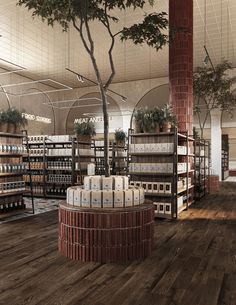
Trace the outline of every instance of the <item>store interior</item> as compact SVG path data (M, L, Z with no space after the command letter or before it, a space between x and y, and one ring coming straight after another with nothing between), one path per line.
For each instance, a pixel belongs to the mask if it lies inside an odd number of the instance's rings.
M236 277L235 256L236 210L235 206L236 162L236 2L232 0L179 0L145 1L115 1L115 8L107 1L85 1L85 6L67 1L0 0L0 243L0 270L2 277L0 284L0 304L19 305L119 305L236 305L235 281ZM163 21L161 31L154 35L149 22L139 36L139 27L146 16L157 17ZM95 16L83 17L91 10L90 3L105 10L105 19ZM133 28L128 39L122 31ZM113 20L106 10L118 19ZM35 11L36 2L41 9ZM50 5L56 9L52 15ZM163 45L157 48L161 38ZM59 25L58 18L64 21Z

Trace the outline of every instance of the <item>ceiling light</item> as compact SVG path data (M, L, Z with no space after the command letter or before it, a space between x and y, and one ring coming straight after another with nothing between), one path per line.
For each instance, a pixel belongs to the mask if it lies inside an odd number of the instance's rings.
M38 92L22 93L16 93L8 92L6 91L7 94L15 96L24 96L35 95L45 93L60 92L58 91L72 90L73 88L59 82L55 81L51 79L45 79L43 80L42 80L26 82L12 84L4 85L0 86L4 89L7 88L24 86L29 85L36 84L40 84L45 86L54 88L55 89L43 90ZM63 87L61 88L56 88L49 84L47 84L51 82L55 85ZM25 91L31 89L35 89L33 88L29 88L25 89Z
M25 70L27 69L19 65L13 63L9 61L2 58L0 58L0 62L4 62L3 63L8 65L10 67L0 67L0 69L6 70L3 72L0 72L0 75L4 75L14 73ZM7 69L11 67L12 65L13 69L14 70L7 70Z

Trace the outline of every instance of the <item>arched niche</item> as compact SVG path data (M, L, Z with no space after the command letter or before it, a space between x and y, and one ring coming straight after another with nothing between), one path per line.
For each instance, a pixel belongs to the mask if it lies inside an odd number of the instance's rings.
M132 127L133 121L133 115L136 109L140 108L144 108L146 107L150 108L150 109L155 107L156 106L162 106L169 103L169 97L170 93L169 84L164 84L162 85L161 85L152 89L145 94L139 101L136 105L133 111L132 117L131 118L131 122L130 126Z
M77 122L81 122L89 120L94 122L97 134L103 134L103 118L101 97L99 92L94 92L86 94L80 97L78 101L75 101L70 110L67 117L66 122L66 130L67 134L74 134L74 124ZM109 119L109 131L114 132L118 128L123 128L123 120L122 113L117 103L114 99L107 95L108 101L108 109Z
M55 115L54 110L51 106L52 101L48 95L42 91L36 88L31 88L24 92L24 94L31 93L38 93L36 94L28 95L24 95L20 97L19 106L20 110L25 113L32 115L30 120L28 118L28 126L26 127L30 135L36 135L40 134L49 135L55 134ZM50 119L48 120L44 120L41 118Z

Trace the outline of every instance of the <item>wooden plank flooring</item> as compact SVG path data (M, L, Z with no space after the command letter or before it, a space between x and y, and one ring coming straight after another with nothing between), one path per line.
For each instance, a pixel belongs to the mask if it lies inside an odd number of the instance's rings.
M55 211L31 217L0 225L0 305L7 305L236 305L236 193L231 191L227 188L221 194L209 196L193 207L188 211L184 212L179 220L175 222L156 221L155 232L155 248L151 256L143 261L137 261L126 264L104 264L75 262L62 257L57 250L57 212Z

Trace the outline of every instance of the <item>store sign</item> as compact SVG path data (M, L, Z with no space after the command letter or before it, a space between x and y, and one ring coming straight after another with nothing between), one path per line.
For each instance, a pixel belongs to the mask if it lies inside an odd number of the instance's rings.
M22 113L22 117L26 118L27 120L41 122L41 123L50 124L52 123L52 120L49 118L38 116L34 116L36 115L26 113Z
M79 118L78 120L78 118L74 120L74 124L80 123L78 124L90 122L95 123L99 123L104 121L103 117L100 117L96 116L98 117L84 118ZM110 116L109 115L109 120L112 121L112 117Z

